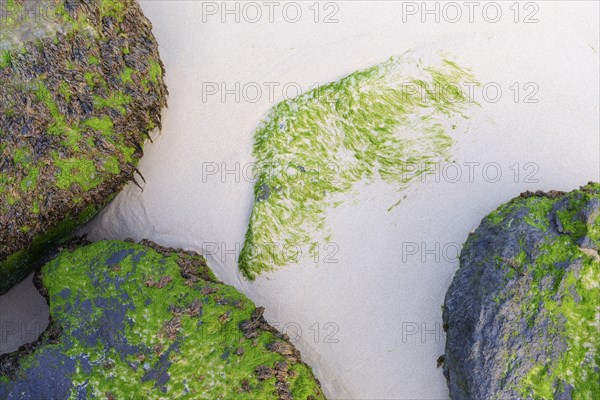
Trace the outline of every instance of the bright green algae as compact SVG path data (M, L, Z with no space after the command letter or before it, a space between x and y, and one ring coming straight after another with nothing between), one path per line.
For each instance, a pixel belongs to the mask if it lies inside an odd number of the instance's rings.
M340 80L315 89L296 98L283 101L272 109L255 132L254 154L256 162L255 202L239 263L240 268L246 277L253 279L259 274L288 264L289 256L282 249L308 247L312 251L316 242L330 238L324 222L327 208L339 205L358 181L373 182L377 178L402 190L423 174L429 172L436 163L447 160L454 141L449 132L455 129L470 101L462 85L476 82L470 72L443 56L435 56L435 62L427 62L410 52L363 71L356 72Z
M0 397L24 387L36 390L27 380L43 374L57 381L66 381L67 385L51 384L45 390L69 393L65 397L78 398L149 399L324 399L321 390L309 367L302 363L296 350L260 318L261 314L250 300L233 288L217 281L202 257L153 246L114 241L104 241L64 252L42 268L43 283L47 293L53 325L62 329L59 339L40 345L33 353L21 358L20 367L11 380L0 379Z
M528 296L530 300L523 308L524 317L535 323L535 316L542 308L555 326L556 334L562 335L568 347L562 356L552 360L543 360L524 377L521 384L516 388L521 396L539 399L551 399L555 397L559 383L563 382L573 387L572 398L584 400L597 398L600 394L600 252L600 213L591 216L591 220L585 222L580 214L584 206L594 199L600 203L600 184L590 184L581 191L572 192L567 195L568 206L556 212L557 221L562 225L564 235L549 239L539 248L542 253L534 262L523 265L536 283L529 290ZM565 270L559 267L560 263L573 262L580 259L582 265L576 275L572 269L565 275ZM549 289L541 290L541 280L550 276L554 278L555 285ZM540 214L548 211L542 202L535 207L530 207L530 215ZM585 237L589 238L596 250L581 248L578 242Z

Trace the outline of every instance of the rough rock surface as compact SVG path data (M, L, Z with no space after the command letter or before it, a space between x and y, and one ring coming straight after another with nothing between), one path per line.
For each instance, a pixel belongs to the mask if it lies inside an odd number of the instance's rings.
M460 266L446 295L443 317L447 336L444 370L452 399L594 399L600 396L600 242L600 184L592 183L572 192L525 193L491 213L469 237L461 253Z
M163 69L149 21L145 18L135 0L0 0L0 177L0 295L30 273L50 247L71 234L73 230L87 220L134 176L135 167L142 154L142 145L149 132L160 124L160 110L166 103L166 88L163 81Z
M23 347L17 352L0 357L0 399L156 399L160 398L171 399L324 399L318 382L288 339L267 324L262 316L263 310L233 288L217 281L201 256L188 252L163 248L149 242L137 244L131 242L106 241L82 246L71 245L43 267L37 278L38 287L48 300L52 319L50 326L38 342Z

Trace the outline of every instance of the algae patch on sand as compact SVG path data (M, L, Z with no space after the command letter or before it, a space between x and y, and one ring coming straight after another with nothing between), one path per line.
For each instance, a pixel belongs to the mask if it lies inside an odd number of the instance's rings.
M104 241L62 251L57 257L45 265L37 279L40 290L48 298L52 323L39 342L17 353L0 356L0 398L44 398L77 399L83 398L126 399L233 399L260 400L325 399L310 368L302 362L300 355L287 338L268 325L262 316L263 311L232 287L217 281L202 257L193 253L163 248L149 242L141 244L115 241Z
M259 274L288 264L290 259L287 249L307 247L310 253L317 241L327 240L331 234L324 222L327 209L341 204L343 195L351 192L356 183L382 180L400 190L405 189L420 176L430 171L436 163L448 160L454 141L451 133L466 116L464 112L472 102L465 91L465 84L476 84L472 73L441 54L419 56L411 51L382 63L278 104L269 112L255 132L253 154L256 159L255 201L239 263L240 269L247 278L253 279Z

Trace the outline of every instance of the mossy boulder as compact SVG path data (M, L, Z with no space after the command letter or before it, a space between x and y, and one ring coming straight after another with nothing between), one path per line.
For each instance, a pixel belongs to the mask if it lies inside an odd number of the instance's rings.
M41 264L41 257L49 248L70 235L76 228L89 219L119 190L133 177L137 162L142 154L142 145L149 132L160 124L160 112L166 101L166 90L157 44L151 32L151 24L144 16L135 0L64 0L32 1L0 0L0 156L0 295Z
M39 399L43 398L62 399L281 399L325 399L308 365L303 364L299 353L287 339L267 324L262 316L263 311L232 287L218 281L206 265L204 258L193 253L163 248L149 242L136 243L115 241L105 241L66 249L43 267L36 280L41 293L48 299L51 317L50 326L38 342L23 347L17 352L0 357L0 398Z
M596 399L600 394L600 184L592 183L572 192L525 193L489 214L468 238L460 256L460 266L446 295L443 316L447 336L444 370L452 399Z

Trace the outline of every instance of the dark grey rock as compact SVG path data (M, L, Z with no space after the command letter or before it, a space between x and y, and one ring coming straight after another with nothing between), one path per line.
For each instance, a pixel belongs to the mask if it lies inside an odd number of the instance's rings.
M583 399L600 398L600 375L597 367L600 360L600 333L594 310L600 309L600 256L589 249L597 249L600 242L600 185L591 183L579 190L568 193L552 192L548 194L526 193L499 208L484 219L474 233L470 234L460 255L460 266L446 295L443 316L447 336L444 370L452 399L519 399L524 398Z
M79 247L71 245L43 267L36 277L37 289L45 295L50 306L51 324L38 341L23 346L16 352L0 356L0 399L55 400L74 399L178 399L187 394L190 399L234 399L259 400L325 399L318 382L287 337L266 323L262 315L264 311L232 287L224 285L216 279L201 256L175 249L167 249L146 241L142 245L128 242L104 241ZM261 380L254 371L261 366L267 367L275 379Z

